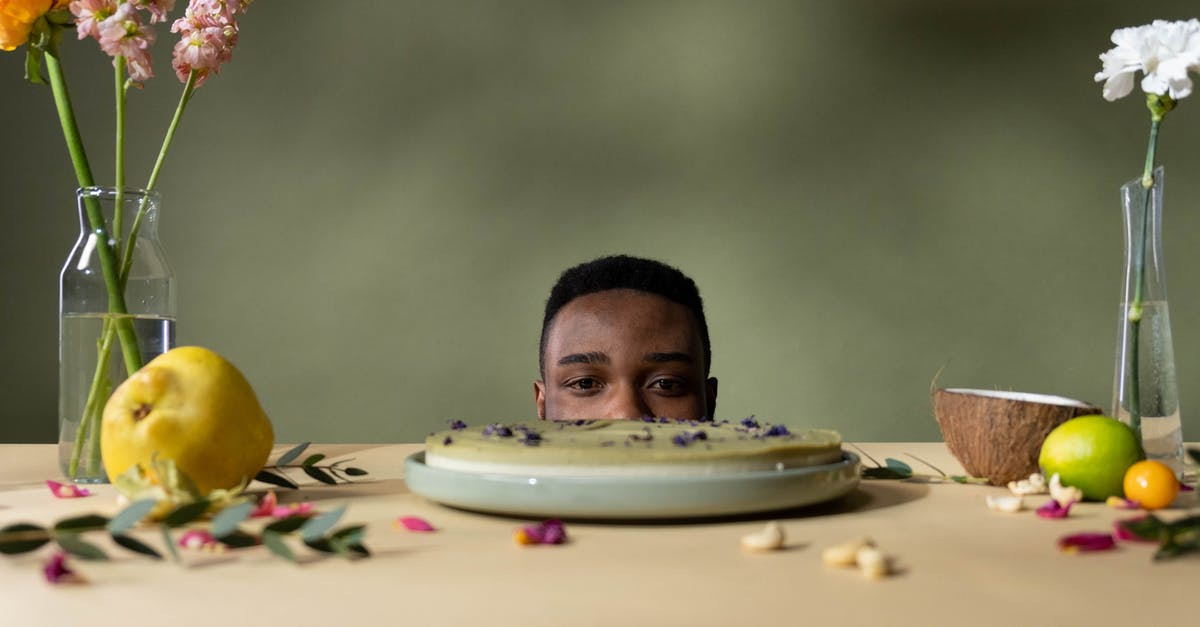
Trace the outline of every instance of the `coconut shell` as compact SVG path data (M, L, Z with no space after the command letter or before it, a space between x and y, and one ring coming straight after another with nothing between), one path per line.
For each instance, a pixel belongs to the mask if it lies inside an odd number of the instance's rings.
M970 389L936 389L932 396L934 413L949 451L971 476L987 478L992 485L1005 485L1010 481L1026 478L1038 470L1038 458L1043 440L1058 425L1077 416L1103 413L1102 408L1077 400L1056 396Z

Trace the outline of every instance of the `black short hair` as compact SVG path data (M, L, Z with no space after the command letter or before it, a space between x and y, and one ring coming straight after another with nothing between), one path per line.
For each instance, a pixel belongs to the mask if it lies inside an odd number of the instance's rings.
M539 367L543 377L545 373L545 353L547 338L553 319L562 308L575 299L589 294L616 289L630 289L657 295L684 306L693 313L700 332L706 376L711 364L711 345L701 297L694 281L676 268L655 260L623 255L612 255L602 257L571 267L562 273L553 287L546 302L539 348Z

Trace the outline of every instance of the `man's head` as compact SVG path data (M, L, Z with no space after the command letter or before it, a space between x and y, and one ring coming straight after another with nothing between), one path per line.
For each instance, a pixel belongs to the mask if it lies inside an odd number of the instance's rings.
M533 385L539 417L557 420L576 419L662 417L685 419L713 418L717 381L708 377L711 351L702 301L694 282L678 270L656 261L621 255L604 257L570 268L561 275L546 303L540 346L541 379Z

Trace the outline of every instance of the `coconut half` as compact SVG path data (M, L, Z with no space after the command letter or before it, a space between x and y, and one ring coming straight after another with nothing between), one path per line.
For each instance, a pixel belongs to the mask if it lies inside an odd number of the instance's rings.
M1077 416L1104 413L1101 408L1085 402L1060 396L992 390L952 388L935 390L932 395L934 413L947 447L970 475L987 478L992 485L1002 486L1011 481L1025 478L1038 470L1038 457L1043 439L1058 425Z

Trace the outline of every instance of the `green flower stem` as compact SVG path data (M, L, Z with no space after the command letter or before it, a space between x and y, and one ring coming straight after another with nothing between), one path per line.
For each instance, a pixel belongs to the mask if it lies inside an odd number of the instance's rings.
M1147 105L1151 113L1151 125L1147 153L1142 180L1143 194L1143 209L1140 241L1133 242L1133 270L1134 278L1133 295L1128 307L1127 316L1130 326L1130 349L1127 356L1129 377L1128 406L1131 427L1140 435L1140 422L1141 422L1139 369L1140 322L1143 314L1143 302L1146 244L1148 236L1151 195L1154 183L1154 166L1158 135L1161 123L1167 112L1174 108L1174 101L1168 97L1149 94L1147 98Z
M142 367L137 339L131 321L123 316L128 313L123 292L120 288L117 263L99 204L94 198L84 197L85 208L92 231L97 239L96 251L99 257L108 297L108 308L110 313L120 315L114 321L128 372L133 373ZM74 116L69 94L62 69L57 56L57 49L53 45L45 53L46 64L58 113L80 187L93 187L94 182Z
M89 454L92 469L99 463L99 415L100 397L107 388L109 356L114 332L119 339L127 372L131 374L142 367L141 355L132 321L128 319L123 284L120 280L117 262L99 204L94 197L84 197L85 210L92 233L98 242L96 247L108 296L108 309L110 314L115 314L107 323L107 341L102 337L99 343L101 347L108 346L108 352L101 351L93 381L85 407L90 408L81 419L78 435L86 434L86 438L76 437L68 470L73 480L77 473L84 440L90 441ZM59 119L80 188L94 186L94 180L75 118L65 76L58 57L57 40L61 31L55 27L44 57Z
M126 119L126 90L124 84L123 69L125 65L125 59L123 55L118 55L114 58L115 136L115 153L114 157L115 169L115 205L113 223L113 235L118 252L122 245L120 238L123 232L123 201L125 182L125 168L124 151Z
M90 440L89 464L94 469L100 462L98 427L103 409L100 398L106 398L109 385L107 366L111 353L116 327L106 318L98 348L98 363L89 392L83 417L78 428L73 451L69 464L69 473L74 477L78 467L84 440ZM196 74L194 70L189 76L174 115L169 125L146 187L148 193L153 190L180 121L195 89ZM147 193L142 199L123 249L118 280L123 294L131 271L134 249L150 195ZM118 77L117 83L119 111L123 111L124 84ZM122 129L124 116L118 115L118 129ZM118 144L121 143L122 132L118 130ZM124 152L118 149L118 159ZM118 202L119 211L122 203Z

